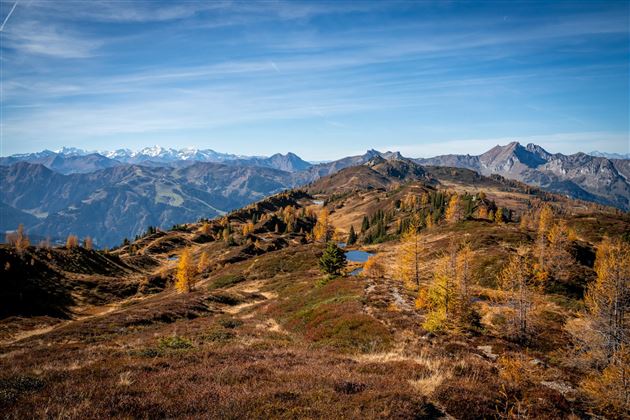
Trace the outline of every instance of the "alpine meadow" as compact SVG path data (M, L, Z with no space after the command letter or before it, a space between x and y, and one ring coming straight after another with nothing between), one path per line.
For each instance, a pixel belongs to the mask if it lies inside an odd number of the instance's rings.
M0 257L0 418L330 419L630 419L630 4L628 0L491 1L169 0L0 1Z

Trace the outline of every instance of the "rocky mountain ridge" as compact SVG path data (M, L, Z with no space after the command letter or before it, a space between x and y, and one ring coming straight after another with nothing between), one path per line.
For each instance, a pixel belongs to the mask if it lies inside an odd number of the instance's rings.
M517 141L504 146L497 146L480 155L446 155L429 158L415 159L419 164L426 165L458 167L472 169L483 175L497 174L572 197L614 206L626 210L630 209L630 161L595 157L581 152L572 155L552 154L536 144L521 145Z

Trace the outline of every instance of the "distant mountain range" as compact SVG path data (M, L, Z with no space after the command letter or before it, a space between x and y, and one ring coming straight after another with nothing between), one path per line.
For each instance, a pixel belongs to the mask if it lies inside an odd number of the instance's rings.
M483 154L475 156L467 155L446 155L423 159L415 159L419 164L426 165L458 167L472 169L483 175L497 174L513 179L544 188L550 191L567 195L571 197L613 206L626 210L630 210L630 160L612 159L579 153L570 155L552 154L535 144L521 145L516 141L504 146L496 146Z
M174 166L179 167L191 165L197 162L206 162L232 164L265 167L292 172L301 171L313 165L292 153L282 154L278 153L269 157L259 156L244 156L220 153L210 149L203 150L190 148L178 149L167 149L159 146L155 146L136 151L125 149L98 152L72 148L64 148L58 151L45 150L41 152L25 154L18 154L0 158L0 166L9 166L18 162L25 162L43 165L50 169L64 174L79 173L87 173L124 164L141 164L147 166Z
M18 223L24 223L31 235L61 240L71 233L81 236L93 236L99 246L111 246L142 233L150 226L169 227L173 225L217 216L284 189L308 184L349 167L359 167L355 172L347 172L355 178L334 182L339 191L361 184L365 187L388 188L392 178L405 182L410 179L431 182L432 176L414 162L423 166L467 168L484 175L496 174L573 197L613 206L626 210L630 209L630 160L612 159L579 153L572 155L550 154L538 145L511 143L505 146L497 146L481 155L448 155L425 159L406 159L397 152L368 151L364 154L318 164L309 163L292 153L261 157L229 155L210 150L149 148L136 152L125 150L97 153L70 148L0 158L0 229L6 231L15 229Z
M6 231L15 229L18 223L24 223L30 234L58 241L70 234L94 237L98 247L118 245L125 237L130 238L145 232L149 225L163 228L204 218L212 218L282 190L309 183L325 174L333 173L348 166L365 163L379 153L372 150L364 155L346 158L339 161L316 165L308 164L293 154L275 155L268 158L238 158L220 163L191 161L186 165L173 164L158 166L153 160L151 164L133 164L121 163L91 172L62 173L49 168L40 159L45 158L45 163L53 162L62 155L64 159L84 158L89 159L95 154L78 155L52 154L44 152L27 156L36 163L25 161L9 162L0 167L0 177L3 187L0 193L0 229Z
M610 159L630 159L630 153L621 154L617 153L610 153L595 151L593 151L588 153L589 155L597 157L604 157Z

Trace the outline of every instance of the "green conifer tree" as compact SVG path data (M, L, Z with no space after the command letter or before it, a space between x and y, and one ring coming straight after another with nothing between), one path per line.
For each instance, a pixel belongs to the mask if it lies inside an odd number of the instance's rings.
M357 240L357 236L354 229L353 225L351 225L347 240L347 245L351 245L355 244Z
M319 261L319 265L321 270L325 273L332 276L336 276L340 274L342 269L346 266L347 262L346 257L344 251L337 246L337 244L331 241L332 242L328 242L327 246L322 256Z

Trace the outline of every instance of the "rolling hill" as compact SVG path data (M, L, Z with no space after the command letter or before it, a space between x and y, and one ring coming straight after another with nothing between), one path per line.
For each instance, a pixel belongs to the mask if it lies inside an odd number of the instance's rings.
M464 168L422 167L407 159L373 157L364 164L345 168L310 185L305 189L285 191L230 212L214 220L183 224L172 230L154 231L109 252L81 248L0 246L0 263L4 268L0 298L0 407L8 417L60 415L71 410L75 417L158 417L481 418L515 410L530 418L558 418L607 414L587 397L580 385L591 369L579 364L565 326L580 318L584 292L594 278L595 248L604 235L615 237L630 233L630 218L617 210L571 199L495 175L490 178ZM515 341L504 332L511 302L496 278L518 246L536 247L537 225L518 222L546 204L576 233L566 246L572 262L564 266L569 275L550 279L546 287L536 291L536 334L526 343ZM428 311L415 303L420 293L432 284L434 271L457 240L471 244L471 296L479 315L478 328L432 332L425 328ZM379 260L383 270L354 275L362 264L351 261L344 274L335 278L324 277L317 266L324 245L310 235L324 206L341 242L352 225L358 233L358 243L349 248L371 253ZM401 226L416 214L430 215L435 224L421 228L420 284L408 284L400 278ZM191 293L178 293L174 287L178 261L186 249L196 265L205 253L207 264L195 271L196 285ZM472 202L471 214L454 223L445 219L445 207L454 192ZM215 173L200 165L163 172L166 177L188 178L204 186ZM118 168L120 179L140 187L147 167ZM482 215L501 208L510 216L499 222ZM365 230L359 228L364 218L370 222Z

